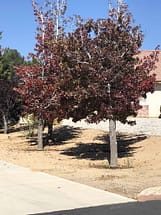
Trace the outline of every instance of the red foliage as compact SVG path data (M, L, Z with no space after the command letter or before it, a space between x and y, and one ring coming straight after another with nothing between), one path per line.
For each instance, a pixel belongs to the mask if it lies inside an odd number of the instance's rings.
M30 55L35 63L30 65L22 66L17 67L17 74L20 79L19 86L16 90L22 97L24 105L24 114L28 113L32 113L39 119L43 119L49 121L58 118L62 119L62 115L63 113L60 108L60 94L59 85L61 78L63 70L61 63L62 42L63 42L62 38L55 34L56 29L55 22L55 18L51 10L43 11L41 7L38 10L37 4L33 4L34 12L38 25L36 38L37 42L35 46L35 54L30 54ZM48 3L46 6L49 7Z
M158 59L158 50L154 51L151 55L140 59L138 58L139 50L142 44L143 36L140 26L134 26L131 15L128 11L126 5L121 5L119 12L114 9L110 12L110 17L107 19L101 19L96 21L88 20L85 24L81 24L74 33L70 33L67 39L67 48L64 54L66 57L71 77L71 84L74 88L74 92L70 87L69 91L72 96L74 106L68 114L76 121L85 117L90 122L97 122L111 118L125 122L129 115L136 115L139 108L140 108L139 101L140 97L146 97L146 92L152 92L154 88L155 76L150 73L155 67L155 63Z
M23 67L16 68L21 81L17 90L23 97L25 106L26 113L33 113L38 118L49 119L57 117L60 119L71 117L76 121L85 118L91 122L97 122L111 118L125 122L129 115L136 115L137 111L140 107L139 100L141 96L145 97L147 92L152 92L154 88L155 76L150 73L154 68L157 57L157 51L155 51L149 56L142 59L138 59L139 50L142 44L143 36L140 26L134 26L131 14L127 11L127 6L122 4L119 11L112 9L108 19L89 20L85 23L80 23L74 32L70 33L66 36L62 34L59 35L55 34L56 28L52 13L49 11L45 13L34 6L34 12L37 18L39 25L37 31L37 43L35 47L36 54L32 54L33 59L37 60L37 64Z

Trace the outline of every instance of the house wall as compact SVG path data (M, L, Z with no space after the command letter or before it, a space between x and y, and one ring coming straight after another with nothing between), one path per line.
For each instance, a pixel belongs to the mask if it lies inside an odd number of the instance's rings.
M147 98L145 99L141 99L140 101L140 105L144 106L143 107L140 111L139 110L138 117L154 117L158 118L160 114L161 100L161 83L157 83L155 87L155 89L154 93L149 93L147 94Z

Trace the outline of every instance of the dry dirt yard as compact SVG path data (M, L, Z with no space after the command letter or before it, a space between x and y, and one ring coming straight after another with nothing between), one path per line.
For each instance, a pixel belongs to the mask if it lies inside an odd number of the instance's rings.
M128 134L122 133L118 135L119 161L119 169L110 169L108 163L107 158L109 158L109 142L107 133L103 131L91 129L83 129L68 127L62 127L60 126L55 129L53 141L50 145L45 146L44 151L37 150L37 147L31 139L26 139L24 131L14 131L7 135L0 133L0 144L1 148L0 153L0 159L9 162L26 167L30 168L34 171L41 171L68 179L106 190L126 196L136 198L137 194L144 189L153 186L161 186L161 136L151 136Z

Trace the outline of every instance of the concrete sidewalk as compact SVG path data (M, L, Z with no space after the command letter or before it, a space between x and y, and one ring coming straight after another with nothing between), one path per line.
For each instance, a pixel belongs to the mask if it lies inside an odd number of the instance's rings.
M34 172L29 169L21 167L2 161L0 161L0 214L7 215L22 215L54 211L58 211L79 208L95 206L102 205L107 205L119 203L134 202L134 200L115 194L101 190L77 183L43 173L39 172Z

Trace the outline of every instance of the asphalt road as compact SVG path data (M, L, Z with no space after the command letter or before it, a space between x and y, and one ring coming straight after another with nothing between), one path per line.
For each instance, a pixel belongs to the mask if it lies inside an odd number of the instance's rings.
M161 215L161 201L149 201L147 202L139 202L120 204L108 205L93 207L77 209L71 210L61 211L46 213L41 213L38 215ZM39 214L35 214L33 215L37 215Z

